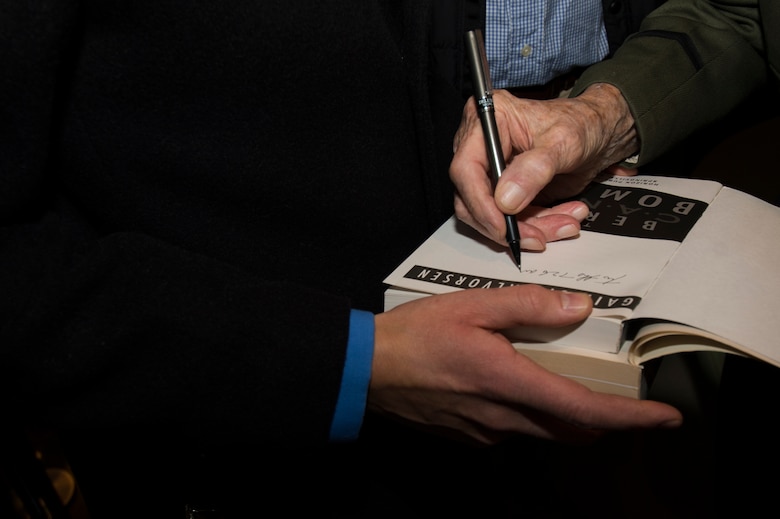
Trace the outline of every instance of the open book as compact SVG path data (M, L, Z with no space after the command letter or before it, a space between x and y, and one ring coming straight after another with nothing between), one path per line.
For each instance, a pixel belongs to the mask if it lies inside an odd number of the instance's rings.
M669 354L693 351L718 351L749 356L780 367L780 208L713 181L654 176L607 177L595 182L577 198L590 205L590 213L578 238L551 243L543 253L523 253L521 270L512 262L506 249L494 244L452 216L384 280L389 285L385 297L386 310L414 298L457 290L487 288L532 283L555 289L588 292L594 301L594 312L584 323L562 329L521 328L504 331L516 348L552 371L571 377L599 391L642 397L642 364Z

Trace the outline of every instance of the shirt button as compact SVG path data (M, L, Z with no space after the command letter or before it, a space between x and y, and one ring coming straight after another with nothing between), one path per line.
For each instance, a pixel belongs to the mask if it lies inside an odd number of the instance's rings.
M529 45L527 44L523 46L521 50L521 54L523 57L527 57L531 55L533 51L533 48Z

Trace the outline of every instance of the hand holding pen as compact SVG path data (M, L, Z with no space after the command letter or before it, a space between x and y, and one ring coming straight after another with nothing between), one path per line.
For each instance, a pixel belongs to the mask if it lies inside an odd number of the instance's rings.
M500 89L492 91L488 102L493 109L486 112L478 101L485 96L475 91L477 101L471 100L465 104L462 121L453 141L455 154L450 166L450 177L456 189L454 208L458 218L498 244L506 242L507 215L515 215L522 235L520 244L523 251L543 252L548 242L574 237L579 233L579 224L588 214L588 208L578 202L568 202L555 205L556 201L573 197L588 185L604 169L614 174L635 175L635 170L614 170L615 164L636 151L638 144L633 117L619 90L608 84L594 84L577 97L546 100L522 99ZM472 71L487 71L481 34L476 30L466 37L467 47L478 46L469 57L476 63ZM491 138L484 128L487 121L489 133L493 127L490 119L500 128L500 138ZM489 77L483 73L483 79L475 78L475 84L485 81L490 92ZM507 148L502 155L501 140ZM505 169L498 170L505 160ZM497 159L492 158L494 148Z

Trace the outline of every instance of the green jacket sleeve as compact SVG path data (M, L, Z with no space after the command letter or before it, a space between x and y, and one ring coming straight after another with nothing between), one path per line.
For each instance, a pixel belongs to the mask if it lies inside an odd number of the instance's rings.
M780 2L753 0L670 0L645 19L639 31L629 38L612 58L592 66L585 72L570 95L575 97L593 83L609 83L618 87L626 98L636 122L640 145L638 166L648 163L697 130L724 116L759 88L766 85L769 78L777 75L777 54L771 54L780 42L780 35L765 29L780 18Z

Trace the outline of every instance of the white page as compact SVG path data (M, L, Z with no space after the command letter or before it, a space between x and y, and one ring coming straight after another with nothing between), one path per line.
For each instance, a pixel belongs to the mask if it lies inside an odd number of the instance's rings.
M748 353L773 364L780 365L780 208L744 193L725 187L690 233L665 270L663 275L647 294L633 317L662 318L707 330L740 346Z
M466 288L485 288L524 283L531 283L610 296L642 296L679 245L677 242L630 238L583 231L578 238L549 244L547 251L540 253L523 253L522 258L522 271L518 270L507 249L491 242L469 227L453 217L431 236L425 246L413 253L384 281L388 284L429 293L444 293ZM595 312L598 316L616 315L626 317L631 313L620 300L614 303L604 302L609 307ZM445 272L455 274L454 278L444 279ZM428 267L415 273L416 267Z
M513 262L507 248L491 242L453 216L446 222L419 248L410 255L385 281L390 285L430 293L443 293L463 288L488 287L519 283L533 283L558 288L587 292L594 295L595 306L594 315L628 317L632 311L626 305L635 304L645 293L679 246L679 241L643 238L587 231L590 221L583 222L583 229L578 238L548 243L545 252L523 252L520 272ZM624 192L637 188L673 193L677 196L710 202L721 187L717 182L669 177L642 176L638 177L615 177L602 182ZM619 212L634 221L660 216L656 214L646 217L643 207L627 204ZM603 207L626 202L607 199L599 206L592 207L589 220L598 218ZM621 233L621 218L615 218L613 208L613 220L600 221L601 228L613 228Z

